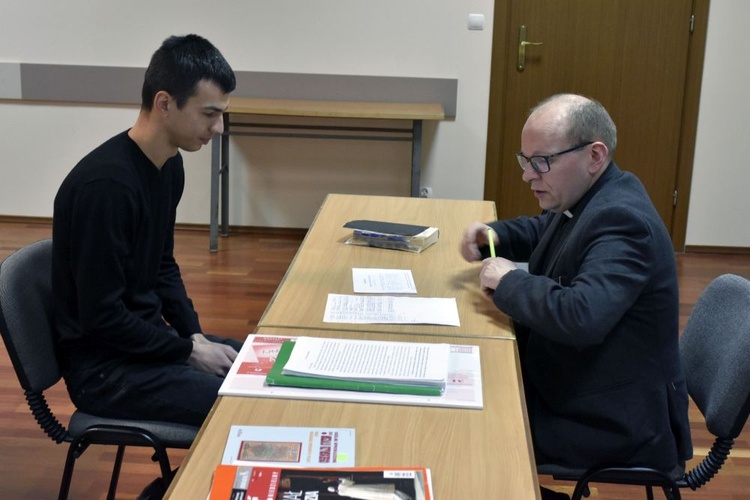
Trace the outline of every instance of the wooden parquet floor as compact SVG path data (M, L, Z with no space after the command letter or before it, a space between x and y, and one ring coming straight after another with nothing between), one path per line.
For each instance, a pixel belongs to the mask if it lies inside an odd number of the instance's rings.
M299 246L303 235L264 233L243 233L221 240L219 253L208 253L208 236L206 231L179 230L176 236L176 251L186 284L206 330L221 335L242 339L255 327ZM55 444L44 435L31 416L3 344L0 348L0 499L56 499L67 447ZM734 273L750 278L750 255L700 254L680 254L678 258L681 299L680 313L681 327L685 323L699 294L712 279L723 273ZM750 499L750 429L738 441L728 462L714 480L697 492L684 491L683 499L735 500ZM71 499L105 499L115 449L91 447L77 463L71 491ZM118 490L118 499L134 499L145 486L158 475L158 468L145 450L129 449L126 454ZM46 223L0 222L0 260L27 243L50 237L52 228ZM697 408L691 406L690 417L696 457L689 465L696 463L705 455L712 442ZM645 498L644 491L630 487L603 485L592 490L592 498L620 500ZM47 392L49 404L65 423L73 410L62 382ZM562 491L572 491L571 484L552 481L550 477L540 477L541 483ZM173 466L178 466L187 452L180 450L169 450ZM488 459L488 474L493 473Z

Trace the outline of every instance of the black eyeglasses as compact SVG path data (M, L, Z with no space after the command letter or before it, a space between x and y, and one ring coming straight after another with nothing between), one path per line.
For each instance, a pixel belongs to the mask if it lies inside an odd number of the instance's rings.
M579 150L593 143L595 141L591 141L576 146L566 150L549 155L536 155L529 157L525 156L522 152L515 153L521 169L526 170L526 165L531 165L534 171L541 174L544 173L549 172L550 168L550 160L555 157L571 152Z

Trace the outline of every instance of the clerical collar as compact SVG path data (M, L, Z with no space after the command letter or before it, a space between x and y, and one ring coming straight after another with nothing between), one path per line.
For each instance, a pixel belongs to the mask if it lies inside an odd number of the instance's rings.
M567 218L562 220L566 221L574 218L582 213L588 203L601 188L605 184L617 175L620 171L614 162L610 162L605 170L602 174L596 181L592 187L583 195L583 197L570 208L562 212Z

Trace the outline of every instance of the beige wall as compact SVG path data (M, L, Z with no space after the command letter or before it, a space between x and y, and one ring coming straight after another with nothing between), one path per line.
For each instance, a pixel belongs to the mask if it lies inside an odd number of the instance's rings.
M750 247L750 224L747 206L750 181L750 128L747 124L750 113L750 101L747 97L747 90L750 79L750 40L746 35L746 25L750 15L750 2L742 0L713 0L711 4L695 154L686 240L687 245L731 246Z
M135 1L119 3L72 0L68 2L5 0L0 5L0 62L46 63L145 67L154 50L167 35L198 32L216 43L236 70L447 78L458 79L457 118L426 127L422 185L431 186L436 197L481 199L483 191L492 30L493 0L379 0L285 0L242 2L217 1L210 4L193 0ZM409 182L409 147L406 143L240 138L231 139L232 224L283 227L307 227L326 193L341 192L407 195ZM750 170L745 165L747 135L744 124L750 104L743 97L750 70L742 22L750 17L750 2L739 0L713 0L711 8L687 237L687 245L750 246L750 232L744 230L744 187L750 182ZM56 105L0 100L1 163L0 215L51 216L52 200L61 180L77 160L107 138L131 125L138 111L134 107ZM186 155L187 189L178 215L180 222L203 224L208 223L210 150ZM485 31L468 31L466 24L469 13L485 14ZM0 71L0 87L11 85Z
M63 5L49 0L32 3L5 0L0 7L0 62L48 63L145 67L152 52L167 35L196 32L207 37L221 50L236 70L334 74L449 78L459 81L456 120L425 126L423 184L431 186L435 196L474 199L482 197L492 30L493 1L415 0L382 0L378 2L355 0L284 0L247 2L137 1L119 3L73 0ZM327 192L343 192L408 195L410 152L408 143L232 138L231 224L291 227L307 227ZM0 187L0 214L49 216L56 188L75 161L103 140L129 126L136 117L137 109L76 106L52 106L0 101L0 134L3 138L3 161L0 168L4 179L14 179L14 186L4 181ZM187 190L179 214L180 222L208 223L209 150L205 150L186 156ZM468 31L468 14L483 13L487 19L485 31Z

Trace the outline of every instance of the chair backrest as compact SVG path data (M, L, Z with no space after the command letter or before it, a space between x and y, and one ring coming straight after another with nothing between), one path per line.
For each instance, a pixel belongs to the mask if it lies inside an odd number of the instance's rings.
M750 413L750 281L740 276L725 274L714 279L703 292L696 303L680 339L680 351L687 379L688 392L704 416L708 430L715 436L723 438L734 438L739 435Z
M6 258L0 265L0 331L21 385L25 391L41 392L58 382L61 377L60 369L56 359L54 342L51 277L52 239L47 239L30 244L18 250Z

